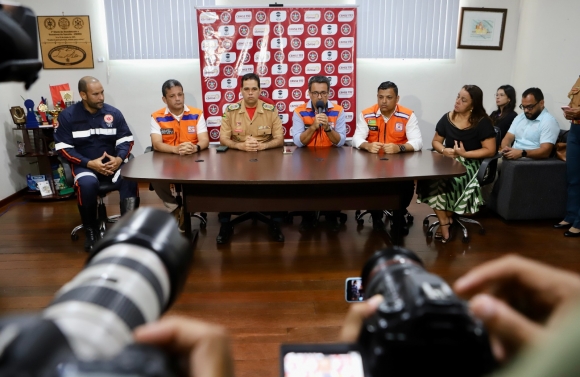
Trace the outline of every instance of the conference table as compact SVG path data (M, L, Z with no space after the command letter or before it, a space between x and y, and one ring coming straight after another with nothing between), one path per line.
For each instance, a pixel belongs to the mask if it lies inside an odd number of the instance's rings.
M456 160L428 151L393 154L373 154L350 147L303 148L287 147L255 152L247 152L230 149L220 154L214 146L195 154L184 156L158 152L146 153L135 158L122 167L121 174L125 179L141 182L165 182L182 184L183 189L184 209L186 213L201 212L329 211L334 210L397 209L401 207L396 181L419 180L460 176L466 172L464 166ZM186 216L186 230L191 233L190 217Z

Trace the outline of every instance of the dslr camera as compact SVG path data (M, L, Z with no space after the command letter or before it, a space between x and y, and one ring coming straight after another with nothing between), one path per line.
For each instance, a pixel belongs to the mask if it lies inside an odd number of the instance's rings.
M38 315L0 319L0 377L117 377L127 376L170 377L178 375L176 363L159 349L151 346L133 344L132 331L138 326L158 319L163 312L169 308L184 285L192 258L189 241L180 234L173 218L169 213L151 208L141 208L120 219L95 246L83 270L57 292L53 300L45 310Z
M409 250L398 246L378 251L366 262L362 271L362 285L365 297L369 298L380 293L385 299L373 315L364 322L356 344L286 345L281 346L281 376L289 377L306 375L317 372L321 375L342 375L354 377L411 376L435 375L442 376L482 376L492 372L496 365L491 349L488 336L481 322L471 315L466 302L458 298L443 279L426 271L420 258Z

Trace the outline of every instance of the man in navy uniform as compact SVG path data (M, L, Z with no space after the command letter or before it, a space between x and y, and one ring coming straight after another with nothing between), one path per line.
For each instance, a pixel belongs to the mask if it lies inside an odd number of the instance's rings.
M74 185L78 200L78 206L86 236L85 245L85 250L90 251L99 236L97 220L97 201L100 182L112 182L119 191L121 202L120 207L122 215L139 206L138 188L137 183L125 180L120 175L120 167L127 159L134 143L133 136L123 116L119 110L109 105L104 103L104 90L100 82L94 77L87 76L80 79L78 88L82 101L67 108L59 115L58 126L54 131L55 149L70 162L72 173L74 177Z

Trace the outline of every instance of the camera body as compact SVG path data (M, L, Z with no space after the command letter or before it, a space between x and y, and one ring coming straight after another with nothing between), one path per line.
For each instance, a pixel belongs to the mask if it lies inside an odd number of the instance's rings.
M366 263L362 273L364 292L367 299L377 294L383 295L384 301L373 315L364 322L357 342L368 375L373 377L386 376L408 376L430 374L450 376L483 376L492 371L495 365L487 333L480 321L471 316L466 303L455 295L447 283L436 275L426 272L420 259L408 249L394 247L376 252Z
M151 208L141 208L120 219L95 246L83 270L57 292L54 299L40 315L0 319L0 376L37 377L135 376L168 377L177 376L177 363L160 350L150 346L133 344L132 332L138 326L157 320L164 311L168 309L185 283L192 257L189 241L180 234L173 217L167 212Z

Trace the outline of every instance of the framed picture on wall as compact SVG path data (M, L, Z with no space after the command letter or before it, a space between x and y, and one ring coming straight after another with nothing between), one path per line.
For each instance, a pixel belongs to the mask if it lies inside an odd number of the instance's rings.
M502 50L503 46L504 34L507 15L507 9L487 8L479 8L461 7L461 13L460 26L458 42L458 48L469 49Z

